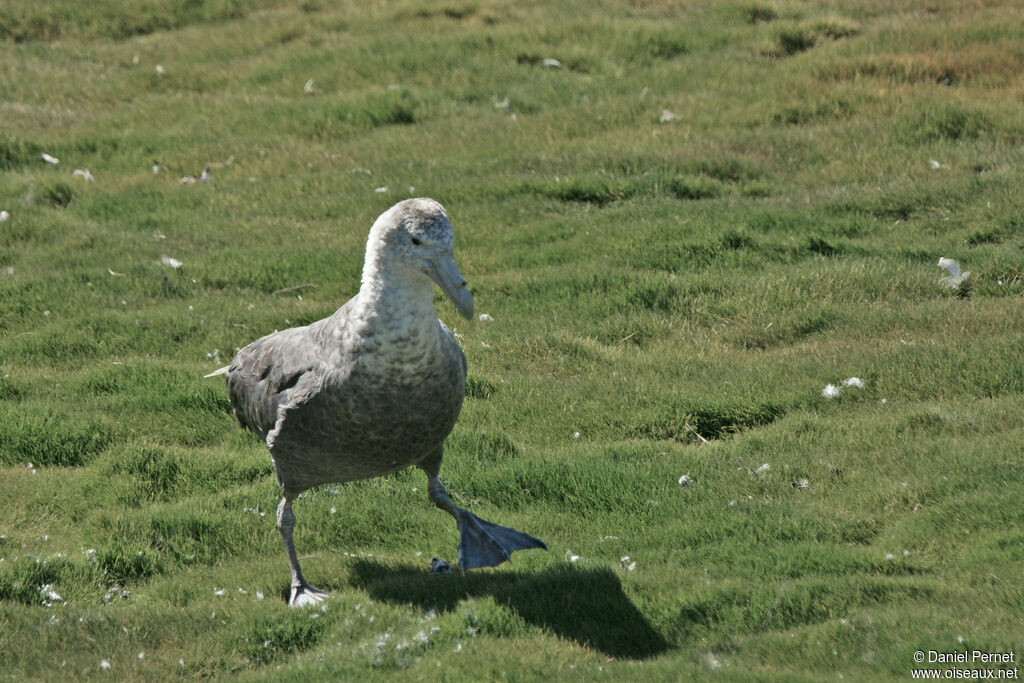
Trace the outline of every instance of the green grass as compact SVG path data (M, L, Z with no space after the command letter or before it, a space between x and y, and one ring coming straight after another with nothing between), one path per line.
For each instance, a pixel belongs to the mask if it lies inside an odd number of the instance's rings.
M961 3L622 2L280 3L250 1L16 2L0 7L0 208L11 213L0 229L0 672L31 679L267 678L271 679L614 680L908 680L915 650L1024 651L1023 621L1024 264L1020 13L1011 2ZM432 577L430 557L455 558L454 523L429 503L420 471L314 490L296 503L296 541L308 579L333 594L322 611L289 611L287 566L274 519L278 491L264 446L234 425L222 382L201 379L255 337L330 314L357 290L366 234L376 215L412 193L445 203L457 231L456 255L485 321L462 322L438 293L438 313L460 333L469 363L468 398L448 445L443 474L456 503L547 540L550 552L518 553L512 566ZM956 258L972 275L958 292L941 286L938 257ZM855 375L866 383L827 400L821 390ZM179 185L209 164L211 183Z

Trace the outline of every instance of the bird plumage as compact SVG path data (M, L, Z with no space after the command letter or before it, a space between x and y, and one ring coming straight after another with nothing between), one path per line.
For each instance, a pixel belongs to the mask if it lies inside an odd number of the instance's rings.
M325 596L304 582L290 537L294 521L290 503L299 493L320 484L376 477L416 464L426 472L431 501L457 518L461 533L460 564L464 568L491 566L507 559L512 550L545 545L528 535L486 522L451 504L438 477L445 438L451 432L462 406L466 376L466 358L449 330L436 316L433 306L433 283L438 284L465 318L472 317L473 301L452 256L453 230L442 205L426 198L401 202L378 218L369 234L360 291L333 315L306 326L287 329L264 336L240 350L230 365L207 376L226 374L228 394L239 423L265 439L283 495L277 517L292 567L292 605L314 604Z

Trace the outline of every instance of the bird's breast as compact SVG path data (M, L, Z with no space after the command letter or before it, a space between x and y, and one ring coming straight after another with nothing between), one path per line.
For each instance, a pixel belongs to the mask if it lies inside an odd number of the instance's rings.
M327 374L319 388L300 404L283 409L271 448L279 478L291 489L302 489L322 483L360 479L386 474L417 463L438 450L453 427L462 406L465 383L464 363L442 349L435 356L411 349L401 353L385 354L359 354L344 370Z

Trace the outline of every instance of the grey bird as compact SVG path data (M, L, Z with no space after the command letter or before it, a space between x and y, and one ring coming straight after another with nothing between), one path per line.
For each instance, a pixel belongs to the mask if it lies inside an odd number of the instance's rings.
M473 299L453 257L454 232L444 208L434 200L423 198L401 201L379 217L370 229L360 291L331 316L306 326L287 329L263 337L241 349L230 365L206 376L226 374L229 397L239 423L265 439L283 496L276 514L291 570L290 606L319 604L328 594L307 584L300 569L292 538L295 519L291 504L300 493L317 485L378 477L416 464L428 476L428 495L435 505L455 517L460 534L458 554L460 569L495 566L509 559L511 551L547 547L542 541L518 531L485 521L451 502L439 477L444 442L460 412L465 392L466 358L450 331L436 316L433 306L433 283L437 284L467 320L473 316Z

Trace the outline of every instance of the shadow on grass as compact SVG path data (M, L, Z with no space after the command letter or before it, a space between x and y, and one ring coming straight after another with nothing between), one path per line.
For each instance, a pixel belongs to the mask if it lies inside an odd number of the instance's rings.
M488 596L514 611L527 623L547 629L556 634L615 658L641 659L658 655L668 649L668 644L660 634L652 628L623 592L619 578L609 569L553 569L533 574L493 573L452 574L441 576L425 573L422 568L389 566L361 559L353 565L350 584L366 592L376 600L397 604L433 607L442 612L455 610L461 600Z

